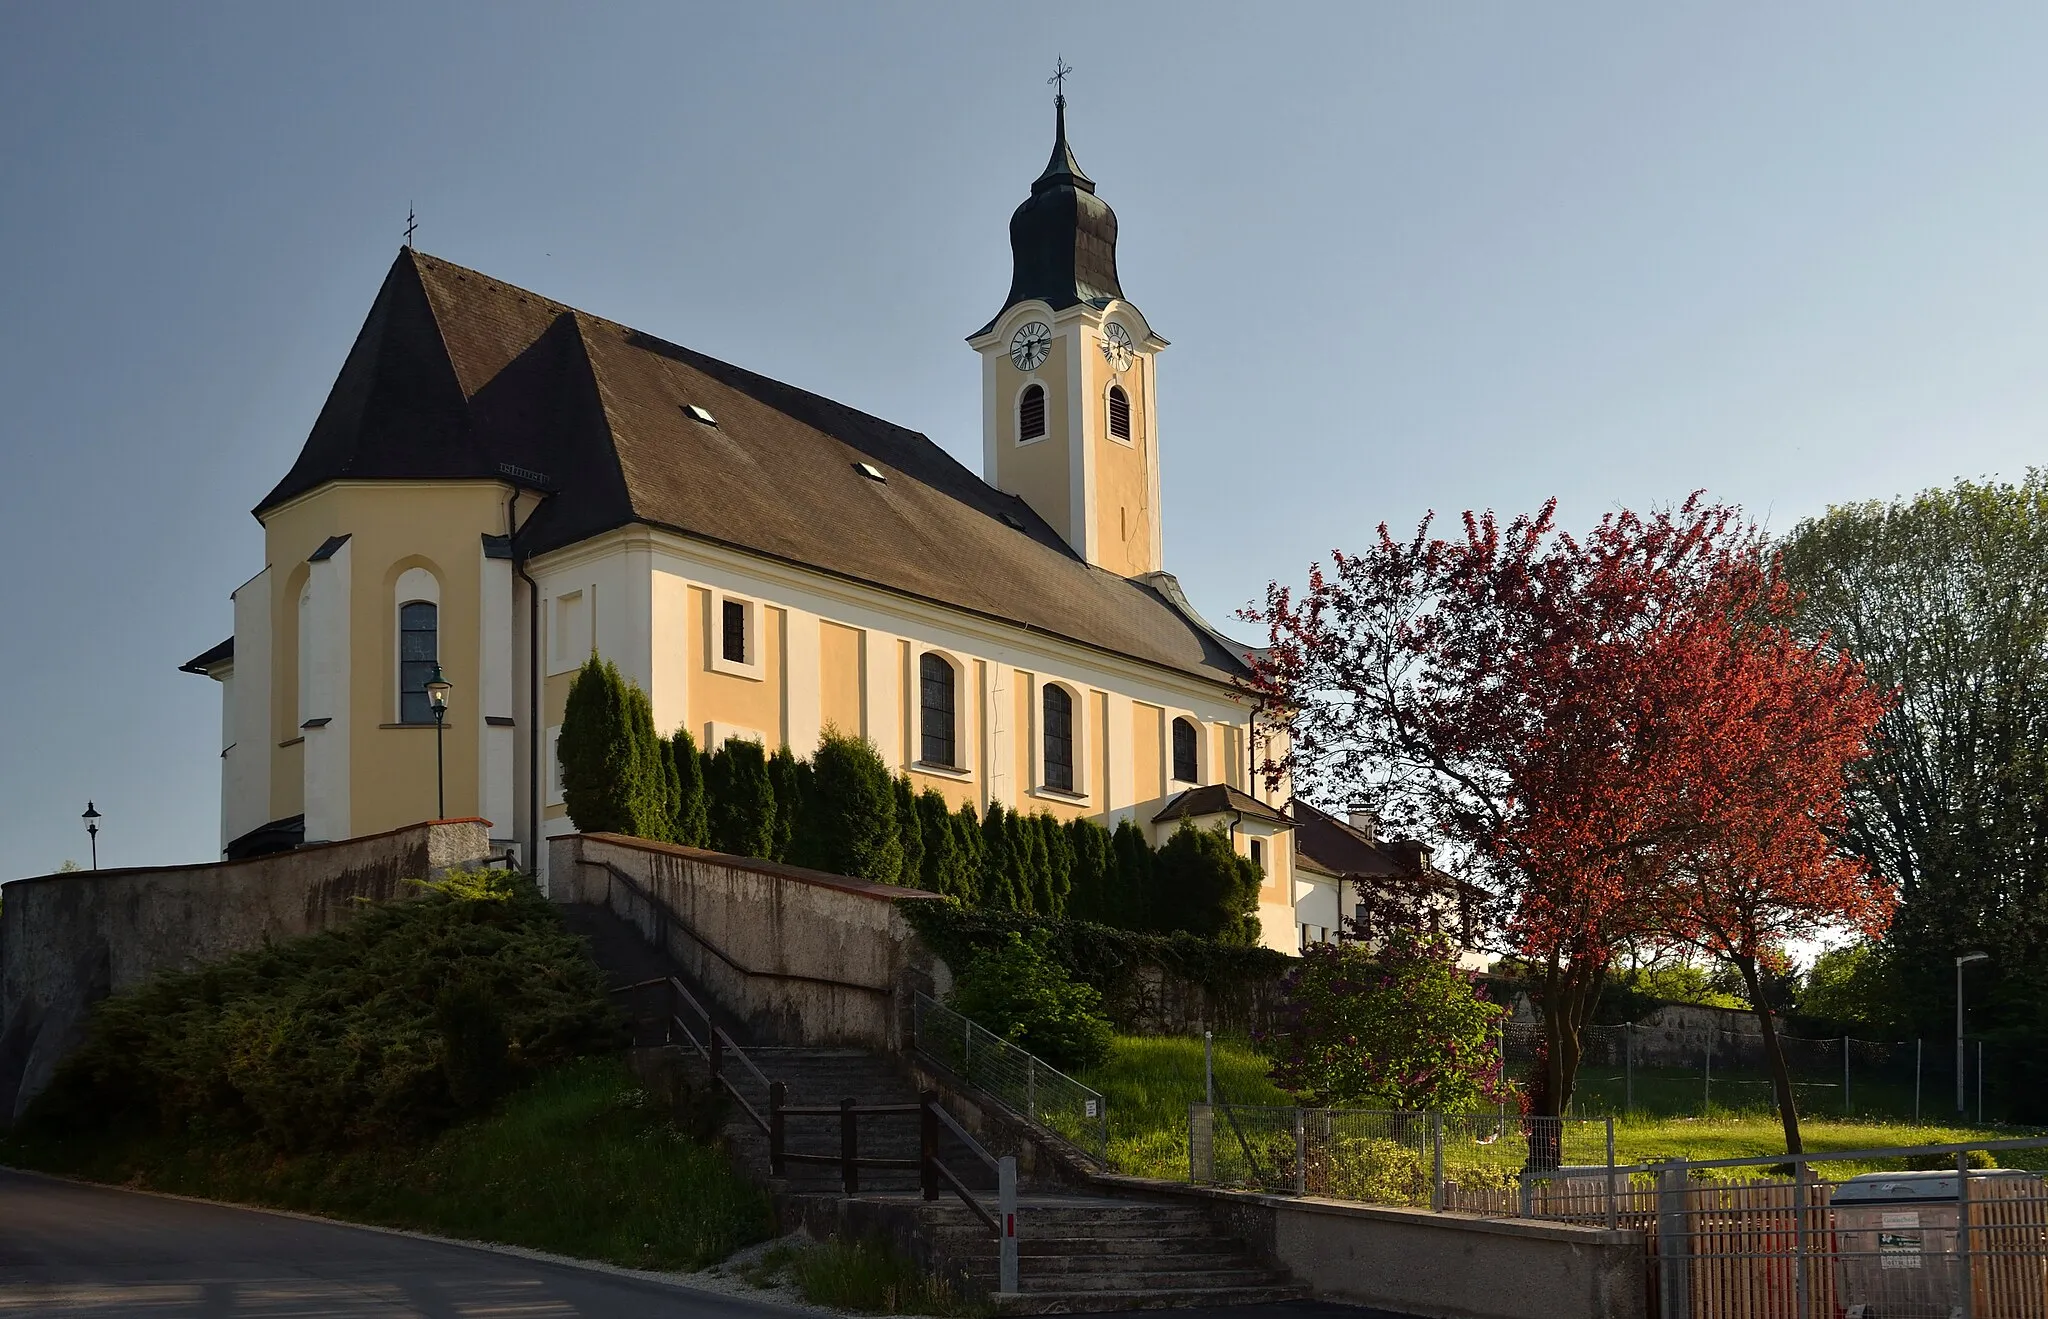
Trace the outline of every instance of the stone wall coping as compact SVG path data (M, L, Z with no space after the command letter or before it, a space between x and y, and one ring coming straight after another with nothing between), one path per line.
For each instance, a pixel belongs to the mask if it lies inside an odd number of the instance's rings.
M488 829L493 823L481 817L453 817L413 823L382 832L311 844L283 851L235 860L220 860L177 864L65 871L0 881L0 887L55 881L97 880L122 878L140 874L165 875L207 870L225 870L276 862L279 858L309 855L336 848L351 847L414 831L428 831L443 825L482 824Z
M642 851L670 855L820 887L832 888L849 894L883 901L918 900L944 901L942 895L923 890L885 884L757 858L745 857L614 833L597 832L577 835L559 835L549 841L586 840Z
M1283 1195L1210 1186L1199 1186L1112 1174L1097 1174L1092 1180L1097 1184L1164 1194L1255 1204L1273 1209L1486 1235L1569 1242L1589 1246L1642 1245L1643 1234L1635 1229L1613 1229L1537 1219L1494 1218L1461 1211L1435 1211L1410 1207L1377 1205L1320 1197Z

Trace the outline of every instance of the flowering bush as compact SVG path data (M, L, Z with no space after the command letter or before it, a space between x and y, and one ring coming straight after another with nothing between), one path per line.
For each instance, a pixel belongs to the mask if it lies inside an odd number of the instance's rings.
M1260 1041L1273 1060L1273 1081L1309 1106L1465 1112L1507 1101L1496 1029L1504 1009L1486 1000L1446 939L1410 931L1396 931L1375 951L1359 943L1313 945L1283 985L1286 1002L1281 1026Z

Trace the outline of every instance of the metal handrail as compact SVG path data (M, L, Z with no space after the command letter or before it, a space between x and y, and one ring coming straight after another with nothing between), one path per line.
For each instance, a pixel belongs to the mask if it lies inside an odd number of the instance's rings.
M985 1095L987 1099L1098 1164L1107 1165L1108 1109L1106 1097L1029 1052L921 991L913 991L913 1045L933 1065ZM1080 1111L1074 1116L1092 1124L1088 1132L1096 1147L1091 1148L1051 1125L1046 1116L1045 1090L1064 1092ZM1009 1058L1011 1068L1022 1068L1025 1086L1022 1101L999 1090L996 1079L971 1064L977 1058L986 1059L992 1049L996 1058ZM931 1040L951 1038L949 1032L930 1032L926 1020L936 1012L963 1024L967 1039L958 1065Z
M732 1040L728 1033L716 1025L710 1014L677 977L666 975L615 988L608 992L617 995L659 984L666 985L672 997L678 996L703 1019L707 1039L700 1041L688 1023L675 1013L672 1006L666 1014L669 1025L677 1029L696 1051L711 1064L712 1076L730 1095L757 1127L766 1133L770 1128L769 1122L723 1072L722 1060L729 1051L763 1086L772 1089L772 1085L742 1047Z

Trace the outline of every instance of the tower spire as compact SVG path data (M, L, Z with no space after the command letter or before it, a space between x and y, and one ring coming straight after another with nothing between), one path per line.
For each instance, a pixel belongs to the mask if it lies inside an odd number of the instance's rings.
M1072 66L1066 66L1062 58L1056 60L1056 73L1046 81L1057 88L1055 100L1056 116L1056 136L1052 154L1045 169L1031 187L1034 194L1062 186L1070 186L1092 193L1095 189L1094 183L1080 168L1067 141L1065 118L1066 102L1063 91L1064 79L1073 73Z

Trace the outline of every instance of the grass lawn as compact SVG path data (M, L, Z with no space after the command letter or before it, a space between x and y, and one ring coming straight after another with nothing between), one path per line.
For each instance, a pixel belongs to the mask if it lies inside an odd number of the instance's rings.
M1187 1106L1204 1098L1203 1044L1200 1039L1118 1036L1108 1062L1077 1077L1106 1096L1110 1120L1109 1162L1118 1172L1183 1181L1188 1175ZM1640 1115L1616 1121L1616 1158L1625 1163L1680 1157L1696 1159L1738 1158L1783 1152L1783 1132L1774 1109L1757 1112L1727 1112L1703 1118ZM1801 1123L1806 1149L1816 1152L2005 1139L2036 1133L2015 1130L1808 1116ZM1215 1068L1221 1096L1233 1104L1291 1106L1292 1098L1267 1080L1267 1064L1244 1035L1215 1039ZM2048 1150L2009 1152L1998 1158L2001 1165L2048 1168ZM1887 1164L1821 1164L1822 1176L1841 1177L1881 1169ZM1588 1139L1604 1146L1604 1131L1596 1137L1588 1127Z
M97 1135L64 1143L24 1136L0 1140L0 1162L111 1183L307 1212L460 1238L510 1244L647 1269L697 1270L774 1233L766 1197L731 1168L722 1152L688 1139L648 1098L620 1060L602 1056L573 1062L544 1075L491 1112L415 1146L281 1157L195 1132Z

